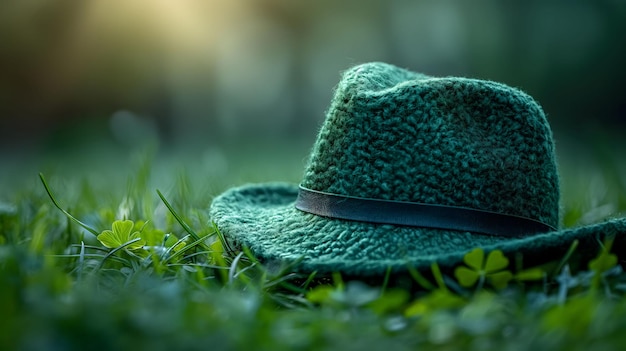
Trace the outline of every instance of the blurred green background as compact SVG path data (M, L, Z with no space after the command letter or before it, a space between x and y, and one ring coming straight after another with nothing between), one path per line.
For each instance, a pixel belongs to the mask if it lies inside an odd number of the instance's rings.
M541 306L553 298L523 287L516 293L485 299L480 294L456 323L447 310L441 312L444 319L419 319L420 329L407 329L408 334L398 334L394 315L382 325L357 311L356 305L320 309L321 314L293 310L295 315L276 314L276 305L259 300L254 286L222 290L227 294L197 294L203 276L178 268L164 276L149 270L95 268L93 261L50 256L48 252L69 253L73 244L99 245L97 239L74 225L53 206L37 175L42 171L61 206L99 231L110 228L113 219L148 220L158 229L183 237L185 233L174 221L154 190L160 190L198 233L211 227L205 211L213 198L227 188L249 182L282 181L298 182L341 72L355 64L378 60L435 76L465 76L499 81L529 92L543 107L554 129L561 175L563 226L584 225L626 215L626 88L626 1L369 0L0 0L0 249L4 264L0 269L0 350L6 340L39 349L84 347L84 341L113 349L131 339L162 350L170 345L242 345L249 350L251 339L260 348L283 338L302 348L319 340L353 347L382 345L381 333L396 336L400 348L418 345L411 337L430 341L434 335L488 350L489 334L523 348L525 344L556 345L569 335L559 331L543 336ZM575 303L546 316L565 321L557 325L601 325L585 344L574 338L575 346L600 345L597 335L619 337L620 306L598 304L597 313L590 300L580 300L571 282L568 267L555 282L545 283L545 291L558 289ZM83 280L83 267L99 272L92 280ZM470 339L452 329L476 331ZM21 257L22 247L32 253ZM279 290L268 295L284 296Z
M525 90L542 104L555 131L559 152L586 153L589 143L617 142L626 130L626 103L623 83L626 79L626 1L410 1L323 0L313 1L261 0L251 1L173 0L10 0L0 3L0 151L5 169L17 166L23 160L52 155L67 157L74 152L97 161L108 150L123 155L140 145L155 144L159 153L176 151L217 168L226 166L238 151L268 154L277 140L291 147L278 149L292 154L288 168L300 172L342 70L359 63L380 60L435 76L466 76L499 81ZM276 153L267 162L287 161Z

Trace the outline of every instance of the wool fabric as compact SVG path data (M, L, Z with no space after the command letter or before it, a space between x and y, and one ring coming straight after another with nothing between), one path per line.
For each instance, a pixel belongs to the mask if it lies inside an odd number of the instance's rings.
M384 63L376 62L359 65L346 71L336 89L301 182L302 187L318 191L347 196L469 208L529 218L557 228L559 224L559 180L552 132L542 109L530 96L519 90L496 82L456 77L434 78ZM626 219L618 219L591 226L553 231L520 238L445 229L380 224L323 217L301 211L293 207L299 191L297 184L271 183L251 185L230 189L212 201L210 214L219 229L234 247L246 245L263 261L297 262L294 269L302 271L341 272L353 275L380 275L388 269L400 272L408 267L425 268L436 262L444 266L455 265L471 249L480 247L487 251L499 249L507 254L520 253L533 257L557 258L576 239L584 242L590 251L606 235L622 237L626 230Z

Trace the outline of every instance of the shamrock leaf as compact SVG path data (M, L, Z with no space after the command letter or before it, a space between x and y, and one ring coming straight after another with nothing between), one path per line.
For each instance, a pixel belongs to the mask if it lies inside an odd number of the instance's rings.
M500 270L504 269L508 266L509 262L508 258L506 258L500 250L495 250L490 252L487 258L485 265L485 271L488 273L496 272Z
M507 285L509 281L513 278L513 274L509 271L505 270L503 271L492 273L488 273L487 276L491 284L492 285L497 289L504 289Z
M466 287L470 287L475 285L479 277L479 273L475 270L463 266L459 266L455 271L455 275L457 279L461 286Z
M497 289L503 289L513 277L512 273L504 269L509 265L509 260L503 255L502 251L498 250L491 251L485 260L484 252L481 248L477 248L467 253L464 257L464 262L468 267L463 266L457 267L454 273L461 286L466 287L473 287L479 279L483 280L488 279L491 284Z
M480 248L476 248L464 255L464 261L469 267L475 269L473 270L478 271L482 270L483 266L484 256L484 251Z
M141 238L140 231L134 231L134 223L130 220L118 220L112 223L112 230L105 230L96 237L106 248L116 248L126 244L130 241ZM139 240L125 247L128 249L133 250L142 248L145 244L145 240Z

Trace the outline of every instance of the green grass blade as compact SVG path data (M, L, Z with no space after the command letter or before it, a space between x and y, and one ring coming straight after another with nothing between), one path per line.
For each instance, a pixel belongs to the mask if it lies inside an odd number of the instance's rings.
M338 291L344 291L345 287L345 285L343 281L343 279L340 272L334 272L332 273L332 277L334 284L334 285Z
M233 260L231 264L228 276L228 281L229 285L233 284L235 278L235 274L237 270L237 266L240 260L243 256L245 252L240 252Z
M161 190L156 190L158 195L170 212L187 233L191 235L194 239L195 240L199 239L199 236L193 230L182 218L173 208L169 202L165 197L160 191Z
M99 263L98 270L102 268L107 259L119 251L134 243L139 241L143 239L139 238L136 238L132 240L131 240L116 248L111 250L108 254L104 256L103 260Z
M551 277L555 277L560 274L560 273L562 269L569 260L578 246L579 242L578 240L574 240L570 246L566 254L565 255L561 260L556 268L553 272Z
M157 191L158 195L170 212L175 218L185 231L196 241L201 240L200 236L190 227L174 209L162 193L158 189ZM205 249L210 249L205 243L199 243Z
M264 285L264 289L268 290L268 289L273 287L280 286L291 291L299 293L306 293L306 290L298 287L288 282L298 277L298 274L294 273L290 273L292 274L287 274L265 282Z
M222 244L222 246L229 254L233 255L236 251L236 250L232 248L226 239L217 226L217 225L213 220L212 224L216 234L218 238Z
M407 269L412 278L423 288L427 290L434 290L435 286L427 279L421 274L419 272L416 268L411 265L407 265Z
M48 195L55 206L70 219L76 223L96 236L101 233L92 228L86 224L82 222L73 216L67 211L60 206L54 197L42 173L39 173L39 176Z
M84 243L79 244L73 244L69 246L72 247L76 247L80 248L84 247L86 249L94 250L98 251L109 252L109 249L104 247L91 245L84 245Z
M313 271L308 277L306 280L303 284L303 288L304 290L308 290L309 285L312 283L316 276L318 272L317 271Z
M242 274L257 267L255 266L257 265L253 264L252 265L244 267L244 268L236 272L233 277L239 279L240 276L242 276ZM249 279L241 279L244 280L247 285L249 284ZM265 279L265 275L263 273L263 279L262 281L266 280ZM243 276L244 278L246 277L244 276Z
M439 267L437 263L433 262L431 265L431 270L435 280L437 284L441 290L448 291L447 285L445 283L443 276Z
M293 293L302 294L306 294L308 290L302 287L297 286L289 282L289 280L294 279L294 276L286 276L286 278L281 280L281 281L271 285L268 287L273 287L274 285L278 285L282 288ZM267 284L264 288L268 288Z
M173 259L173 257L169 256L170 252L175 248L181 243L185 242L190 236L191 235L187 235L183 237L182 237L166 250L163 255L162 258L165 258L164 262L170 259Z
M197 256L200 256L204 258L208 258L211 253L211 251L197 251L185 256L182 259L186 261L188 261L192 259ZM181 251L187 248L187 246L185 246ZM193 242L192 244L189 245L193 245Z
M391 273L392 271L391 266L388 266L386 271L381 289L381 296L386 290L390 279Z
M84 242L81 241L81 247L79 255L79 263L77 269L78 267L78 279L79 281L82 280L82 277L85 259L85 246Z
M185 246L171 256L168 257L166 261L172 260L180 256L181 256L188 251L196 247L197 246L201 246L205 239L206 240L207 236L205 236ZM207 254L211 251L200 251L202 252L192 254L184 257L188 259L196 255L202 254L203 253ZM168 248L168 252L177 245L184 239L188 237L189 236L187 236L180 240L169 249Z
M225 270L229 270L229 267L214 265L203 263L170 263L166 265L168 266L166 267L174 267L191 266L195 267L212 269L216 270L220 270L224 271Z
M253 254L249 248L248 246L244 245L242 246L242 250L248 259L253 263L261 265L261 264Z

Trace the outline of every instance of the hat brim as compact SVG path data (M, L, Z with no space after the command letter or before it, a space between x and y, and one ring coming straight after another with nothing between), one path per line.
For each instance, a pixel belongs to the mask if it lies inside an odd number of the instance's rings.
M283 183L270 183L243 186L231 189L214 199L210 209L210 215L229 242L237 246L245 245L262 261L297 262L294 268L299 271L328 273L338 271L349 275L368 276L383 274L389 267L395 272L405 270L409 265L418 269L430 267L433 262L445 267L460 263L467 252L478 247L488 251L498 249L508 255L519 253L548 261L561 259L559 255L565 252L574 240L581 241L580 249L597 251L598 244L604 237L626 233L626 219L618 219L582 227L561 230L520 238L503 237L460 231L369 223L327 218L303 212L294 207L298 192L298 185Z

